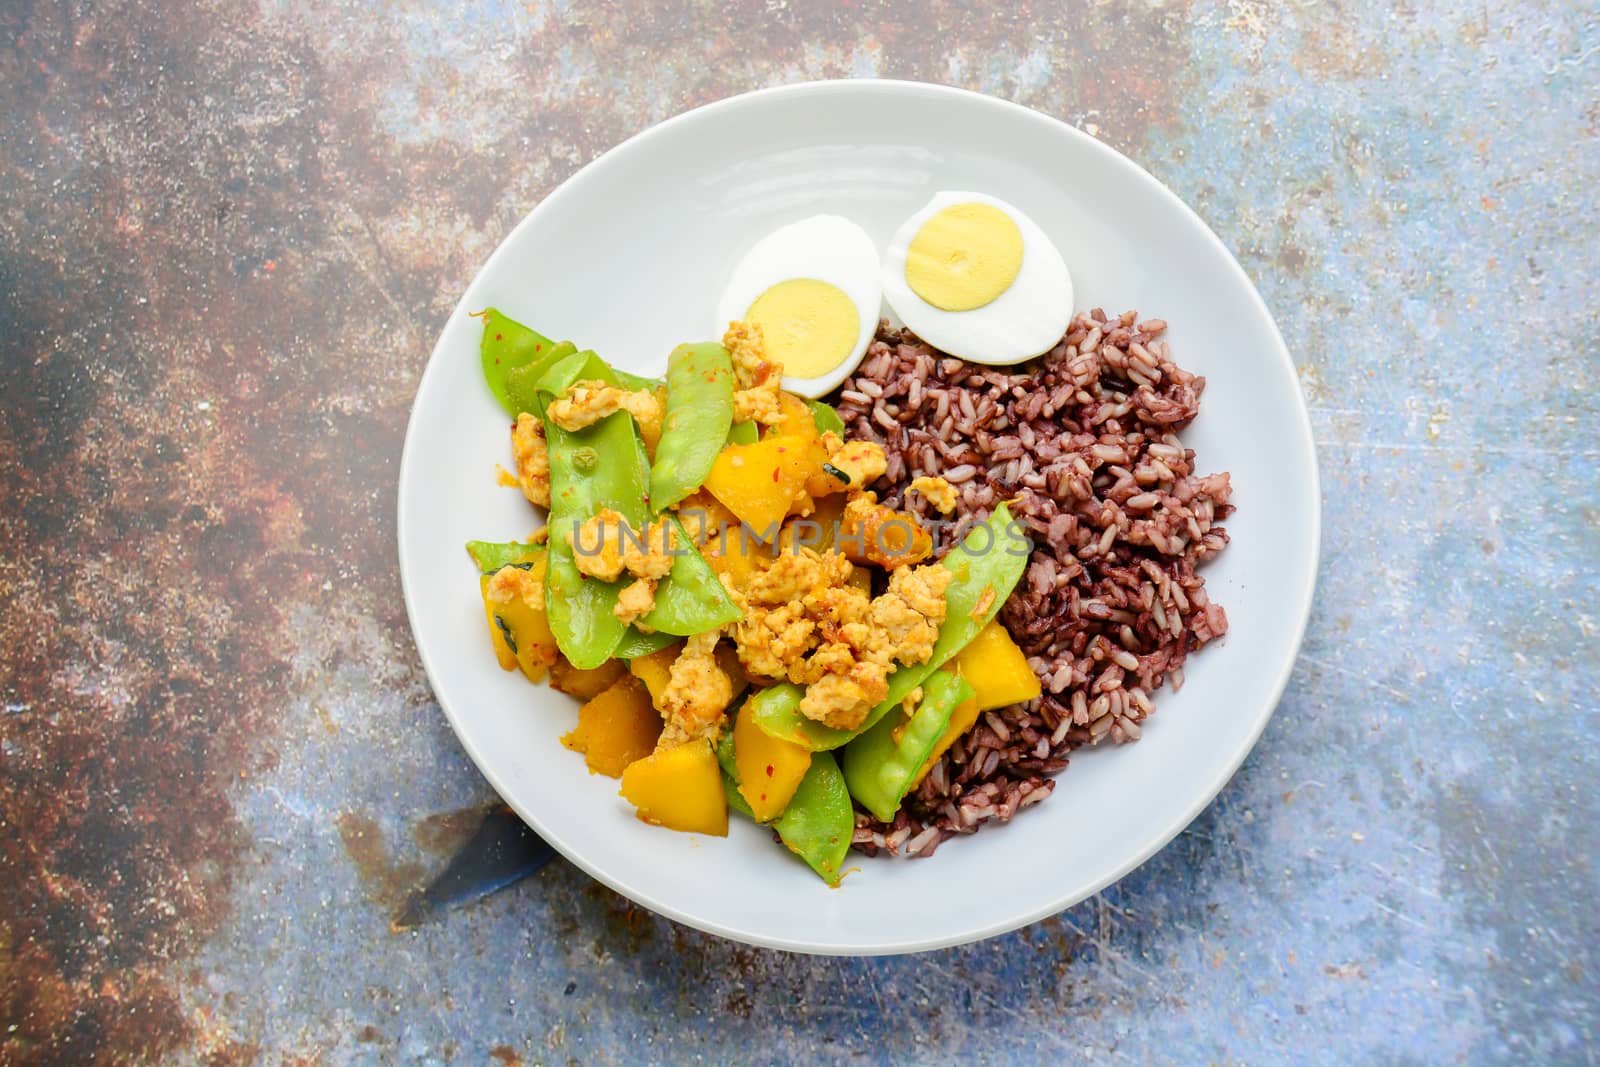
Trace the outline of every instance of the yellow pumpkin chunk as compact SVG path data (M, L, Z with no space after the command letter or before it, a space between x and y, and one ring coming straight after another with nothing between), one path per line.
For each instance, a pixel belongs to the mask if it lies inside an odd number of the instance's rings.
M560 739L571 750L583 753L590 772L618 778L630 764L648 756L653 750L663 728L662 718L651 704L645 687L635 678L625 676L579 708L578 726Z
M718 455L704 487L736 516L760 535L770 531L775 536L776 526L800 500L809 500L804 492L810 461L810 443L806 438L789 435L777 435L746 445L729 445Z
M557 645L546 614L543 587L547 563L546 555L541 551L528 567L507 566L492 574L480 576L480 588L490 623L498 635L495 641L496 653L502 666L506 667L505 652L511 653L513 661L532 682L541 680L558 656Z
M988 710L1030 700L1041 695L1041 683L1022 652L1003 625L997 621L991 621L955 658L956 669L973 688L979 710Z
M480 579L480 591L483 597L486 619L491 635L491 639L498 664L504 671L512 671L518 668L517 657L508 644L504 633L496 620L495 610L496 606L488 597L488 589L489 575L482 575Z
M591 700L599 695L628 673L624 662L617 660L608 660L599 667L587 670L574 667L563 657L559 657L550 667L550 683L553 688L583 701Z
M632 659L628 664L629 671L646 686L653 706L659 711L661 707L661 700L670 679L670 667L683 649L683 642L677 641L652 653Z
M742 711L736 717L734 728L734 754L740 781L739 791L751 808L757 822L767 822L783 813L811 764L811 752L800 745L769 735L756 724L752 714Z
M727 805L719 767L709 741L696 741L674 747L662 749L629 765L622 773L620 794L634 805L640 820L675 830L727 836Z

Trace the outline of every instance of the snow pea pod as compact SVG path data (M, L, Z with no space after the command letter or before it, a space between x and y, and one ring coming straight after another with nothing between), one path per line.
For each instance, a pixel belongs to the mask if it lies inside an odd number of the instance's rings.
M551 482L549 565L546 583L546 605L552 631L563 654L578 669L593 669L612 656L629 628L613 612L621 585L586 577L578 569L567 536L605 507L617 511L635 530L643 526L647 518L648 465L643 444L631 414L617 412L581 430L569 432L545 420Z
M740 782L735 755L732 729L724 731L715 751L722 774L723 787L730 808L754 821L755 817L753 811L739 789Z
M540 414L544 407L539 399L538 384L543 375L552 367L578 351L571 341L561 341L550 347L547 354L525 365L513 368L505 374L507 397L510 410L515 414L526 412Z
M1031 545L1019 524L1014 522L1005 503L997 505L986 522L973 526L961 544L949 551L940 563L955 574L945 593L946 616L927 662L903 665L888 677L888 693L856 730L837 730L806 718L798 710L804 690L789 684L772 686L751 699L757 724L768 734L810 747L815 751L835 749L873 726L927 678L971 641L997 614L1026 568Z
M657 586L654 608L641 620L646 627L663 633L688 636L721 626L740 618L741 613L714 571L699 552L676 516L663 512L658 520L668 523L674 531L675 543L672 570Z
M508 374L514 369L544 361L556 344L552 340L505 315L496 308L490 307L479 314L484 324L480 343L480 359L485 380L496 399L513 417L518 413L508 391Z
M744 445L755 443L759 438L759 424L753 421L746 420L732 424L727 435L727 443Z
M646 656L665 647L678 639L674 635L661 632L646 634L630 626L625 632L613 653L613 658L627 661Z
M891 821L946 728L956 707L974 695L971 685L952 672L937 671L922 684L923 695L914 712L903 722L899 716L886 716L844 747L842 755L843 775L851 796L881 821Z
M845 433L845 428L841 418L833 407L823 401L815 400L807 400L806 402L811 411L816 428L819 435L826 432L832 432L842 437Z
M519 542L497 543L474 540L467 542L466 548L482 574L491 574L506 566L524 566L533 562L544 550L544 546Z
M618 511L636 532L654 517L649 495L650 471L642 440L631 415L619 411L580 431L567 432L545 420L551 460L551 569L547 597L552 625L563 651L576 666L584 667L561 639L585 645L581 654L601 660L617 654L628 630L612 614L621 585L583 577L577 570L565 535L605 506ZM648 628L670 635L691 635L737 619L739 610L675 517L665 519L675 527L677 551L671 572L656 587L656 607L642 620ZM558 395L580 380L626 386L618 372L589 350L564 358L543 375L538 384L541 395ZM565 491L582 483L590 492L571 495ZM577 597L571 605L556 606L557 599ZM588 641L578 629L580 624L588 626Z
M848 852L854 832L854 816L846 781L831 753L822 752L815 755L795 794L774 826L786 847L799 856L830 886L837 886L842 878L842 866Z
M658 510L673 506L703 485L733 423L733 372L729 352L718 343L681 344L668 356L667 393L663 426L651 471L651 502Z

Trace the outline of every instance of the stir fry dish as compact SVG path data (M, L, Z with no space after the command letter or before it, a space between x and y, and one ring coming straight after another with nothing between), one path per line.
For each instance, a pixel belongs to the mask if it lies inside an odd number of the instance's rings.
M1155 529L1162 475L1177 479L1176 420L1131 436L1115 405L1161 376L1197 397L1204 381L1127 349L1139 322L1069 315L1071 285L1058 251L1018 210L989 196L943 193L909 221L890 249L886 273L859 226L824 215L773 232L739 263L718 310L717 340L678 344L658 379L631 374L568 341L556 342L492 307L482 312L481 366L490 391L512 420L505 482L545 517L524 541L468 543L498 664L578 700L575 722L559 738L596 774L613 777L640 820L672 830L725 836L730 812L764 825L829 885L839 885L850 848L930 853L942 836L975 828L949 795L952 776L967 775L975 798L1001 797L1002 820L1050 791L1042 776L1006 799L983 778L998 773L993 738L1015 726L1039 762L1108 733L1085 714L1120 707L1132 731L1142 714L1119 680L1142 680L1143 629L1039 598L1074 582L1063 560L1127 566L1224 543L1225 491L1197 524L1190 509L1180 545ZM994 443L1024 436L1029 450L1046 438L1052 411L1061 444L1049 451L1076 479L1037 477ZM1227 624L1192 581L1187 614L1173 605L1171 619L1208 640ZM1068 505L1105 520L1108 507L1140 506L1143 513L1104 528L1062 519ZM878 320L884 297L904 320L941 338L941 348ZM1102 341L1121 329L1121 366L1100 367ZM1022 601L1056 612L1058 633L1040 626ZM960 390L1005 380L999 403ZM1167 460L1146 479L1136 453ZM1093 427L1079 408L1110 401ZM1119 673L1079 673L1074 656ZM1172 655L1150 668L1158 686ZM1060 398L1047 413L1033 394ZM1035 362L1006 370L980 364Z

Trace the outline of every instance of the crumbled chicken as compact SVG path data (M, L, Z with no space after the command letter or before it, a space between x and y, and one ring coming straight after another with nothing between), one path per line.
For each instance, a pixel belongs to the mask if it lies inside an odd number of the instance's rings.
M661 398L654 392L645 390L631 391L597 381L583 381L574 384L566 394L550 403L545 414L557 425L568 432L580 430L618 411L627 411L639 422L642 436L648 441L658 436L664 413Z
M673 566L675 541L671 526L664 521L647 525L636 537L630 533L624 537L622 561L626 570L637 578L655 580L666 576Z
M512 445L517 481L527 499L533 504L548 508L550 504L550 475L548 451L542 421L530 413L522 412L512 428Z
M647 525L635 533L620 513L610 509L604 509L565 536L572 547L578 570L585 575L607 581L615 581L625 573L648 582L653 593L655 582L670 572L674 560L675 540L670 526L664 522Z
M781 379L774 378L760 386L735 391L734 396L734 421L755 421L765 425L776 425L782 420L781 393Z
M871 708L885 696L888 675L896 662L910 663L927 661L945 612L943 595L953 575L942 565L897 571L883 596L873 599L851 582L854 568L842 554L801 547L783 551L766 569L756 574L736 597L745 615L730 628L741 664L752 674L808 686L799 708L804 716L844 730L858 726Z
M529 535L527 542L534 545L544 545L548 542L549 530L547 526L541 526Z
M949 514L957 507L958 497L956 489L943 478L932 476L919 476L912 481L908 490L917 492L942 514Z
M518 601L542 609L544 604L544 581L530 569L519 566L503 566L490 577L486 590L487 599L496 604L508 604Z
M722 341L723 345L730 353L737 387L741 390L751 389L764 384L770 380L780 380L782 376L782 367L767 360L762 329L758 325L735 321L729 324Z
M884 594L873 600L869 616L876 638L892 647L892 658L913 663L926 661L931 653L946 612L944 594L954 574L942 565L918 568L906 568L895 571Z
M603 509L576 528L565 533L568 544L572 547L575 565L581 574L608 582L617 580L624 571L623 552L625 517L611 509Z
M661 702L665 726L657 747L667 748L702 738L714 740L723 726L726 710L734 695L734 682L718 663L715 654L719 633L712 630L688 638L682 651L672 663L667 684L662 693Z
M837 543L849 558L856 562L872 563L892 570L921 562L932 554L932 537L915 516L877 503L876 494L869 492L852 493L842 513Z
M805 616L802 606L790 602L768 608L753 607L746 610L744 617L735 624L733 634L741 662L748 672L774 678L786 677L791 666L797 664L814 643L815 622Z
M861 622L854 610L846 613L852 617L838 625L835 638L818 649L806 662L803 674L807 689L799 710L807 717L836 728L854 729L887 693L887 678L894 663L924 663L931 655L946 608L944 593L954 575L942 565L896 571L886 592L866 605L866 597L853 589L867 621Z
M619 593L616 603L613 607L613 614L625 625L635 625L643 632L653 632L640 621L655 607L654 597L657 583L655 579L642 577L625 586Z
M868 711L887 695L887 667L872 662L855 662L845 672L827 674L807 687L799 709L805 717L837 729L853 729L860 725Z
M824 446L829 452L828 464L842 475L844 483L852 489L863 489L885 473L887 468L886 453L881 445L866 441L839 442L837 447L828 447L839 438L830 432L824 436Z

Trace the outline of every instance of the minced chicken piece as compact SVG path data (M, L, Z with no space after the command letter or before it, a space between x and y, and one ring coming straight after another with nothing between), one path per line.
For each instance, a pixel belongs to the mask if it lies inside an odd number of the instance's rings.
M509 604L517 601L543 609L544 603L544 582L529 569L518 566L503 566L490 577L486 590L487 599L498 604Z
M734 393L734 418L736 422L753 421L766 425L776 425L783 419L780 399L781 379L773 378L763 385L739 390Z
M582 429L618 411L627 411L639 422L642 436L648 440L653 439L652 430L659 431L664 412L661 400L654 392L645 390L631 391L597 381L582 381L573 385L566 395L551 402L545 414L559 427L570 432Z
M512 444L517 480L526 498L533 504L548 508L550 504L550 475L548 451L542 421L530 413L522 412L512 428Z
M869 616L874 636L888 644L890 658L907 663L920 663L929 659L946 611L945 592L954 576L947 567L935 565L897 570L891 576L887 590L872 602Z
M934 476L918 476L910 484L907 490L919 493L942 514L950 514L957 507L958 497L956 489L943 478Z
M580 573L606 581L616 581L625 572L635 578L649 581L653 590L654 582L664 577L671 571L674 560L675 540L670 526L664 522L647 525L635 533L621 514L606 508L566 535L573 548L575 562Z
M624 571L624 538L623 531L626 521L621 514L611 509L603 509L576 529L567 531L565 536L573 551L574 562L581 574L608 582L617 580Z
M848 486L853 489L863 489L884 474L888 468L885 452L881 444L865 441L840 442L836 448L829 448L829 464L846 477ZM831 432L823 437L825 448L840 439Z
M655 607L654 597L657 583L653 578L640 577L622 589L613 608L613 614L625 625L634 625L645 632L651 632L640 620Z
M720 732L727 708L734 695L733 681L717 662L715 653L719 632L712 630L688 638L682 651L671 664L667 683L662 693L661 705L666 724L657 747L671 747L701 738L714 739Z
M825 675L807 688L799 709L805 717L837 729L854 729L859 726L870 709L885 697L887 692L886 671L881 665L857 662L846 673Z
M723 345L730 353L737 387L741 390L751 389L782 377L782 367L767 360L762 330L758 325L736 321L730 322L722 340Z
M626 570L636 578L656 580L666 576L672 568L673 562L674 540L672 528L664 521L645 526L637 538L631 535L624 538L622 561Z

